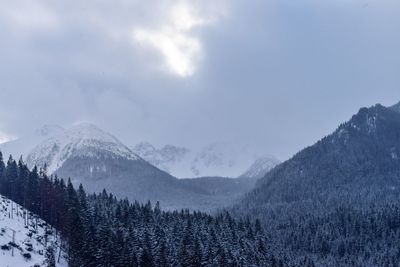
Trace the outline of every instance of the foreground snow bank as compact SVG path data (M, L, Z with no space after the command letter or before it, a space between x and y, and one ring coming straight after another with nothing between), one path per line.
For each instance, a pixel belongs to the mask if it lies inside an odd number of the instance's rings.
M68 266L62 252L58 263L57 261L60 251L60 240L54 228L53 228L35 215L29 212L14 202L0 195L0 265L6 267L42 266L46 266L46 248L53 247L56 265L61 267Z

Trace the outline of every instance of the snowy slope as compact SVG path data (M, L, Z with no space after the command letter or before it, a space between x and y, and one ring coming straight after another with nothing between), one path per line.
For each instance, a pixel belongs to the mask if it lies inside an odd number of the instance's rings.
M3 154L3 156L8 157L9 155L13 155L13 157L17 157L21 156L26 157L31 151L34 147L47 138L62 132L64 129L57 125L45 125L37 129L33 132L17 139L4 143L0 144L0 150Z
M16 267L33 266L37 263L37 266L46 266L45 262L46 242L46 237L45 233L47 232L47 246L53 246L56 259L58 255L60 241L57 237L53 228L32 214L26 216L27 211L20 206L13 202L3 196L0 196L0 266L9 267ZM68 266L63 255L56 265L59 266ZM29 253L30 260L23 256L27 253ZM14 244L13 241L13 231L15 231L14 240ZM26 225L26 217L28 217L28 222Z
M53 173L61 167L65 161L72 157L99 158L110 158L121 157L130 160L141 160L139 156L132 152L128 147L123 144L116 138L110 134L100 129L94 125L86 123L81 123L63 131L43 141L29 153L26 159L28 166L32 167L36 165L42 167L46 164L48 173Z
M257 159L240 177L256 178L257 179L264 177L266 173L280 163L280 161L274 157L272 156L265 156Z
M183 147L179 147L171 145L167 145L161 148L157 148L148 142L141 142L132 148L133 151L152 164L176 177L183 178L206 177L206 176L237 177L246 171L250 171L249 166L252 166L253 172L250 177L257 176L254 164L258 163L258 172L262 173L265 170L269 170L280 162L272 156L267 157L255 155L250 149L226 143L214 143L206 146L198 151L194 151Z

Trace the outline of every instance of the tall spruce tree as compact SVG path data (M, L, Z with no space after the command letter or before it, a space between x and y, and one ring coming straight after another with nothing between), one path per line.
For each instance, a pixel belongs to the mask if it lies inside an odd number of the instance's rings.
M2 152L0 150L0 192L1 194L5 194L4 189L5 191L6 184L8 181L6 179L6 169L4 161Z

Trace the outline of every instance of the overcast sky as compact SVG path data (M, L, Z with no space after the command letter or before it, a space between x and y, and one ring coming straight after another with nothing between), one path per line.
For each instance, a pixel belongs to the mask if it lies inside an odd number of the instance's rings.
M196 148L215 141L222 141L249 146L284 159L334 130L338 124L346 120L361 107L379 103L390 105L400 101L400 1L396 0L201 0L180 1L170 0L62 0L16 0L10 1L0 0L0 139L19 136L32 132L39 125L48 123L66 126L81 121L92 122L114 134L129 145L145 139L159 146L168 143Z

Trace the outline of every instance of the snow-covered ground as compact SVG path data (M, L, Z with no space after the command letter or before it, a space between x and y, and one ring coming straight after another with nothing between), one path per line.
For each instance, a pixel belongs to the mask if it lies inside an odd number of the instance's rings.
M0 266L5 267L46 266L45 260L46 248L49 246L53 246L55 252L56 266L68 266L62 252L59 263L57 261L59 250L60 241L56 234L56 231L50 226L33 214L27 214L27 211L20 206L6 198L0 195Z

